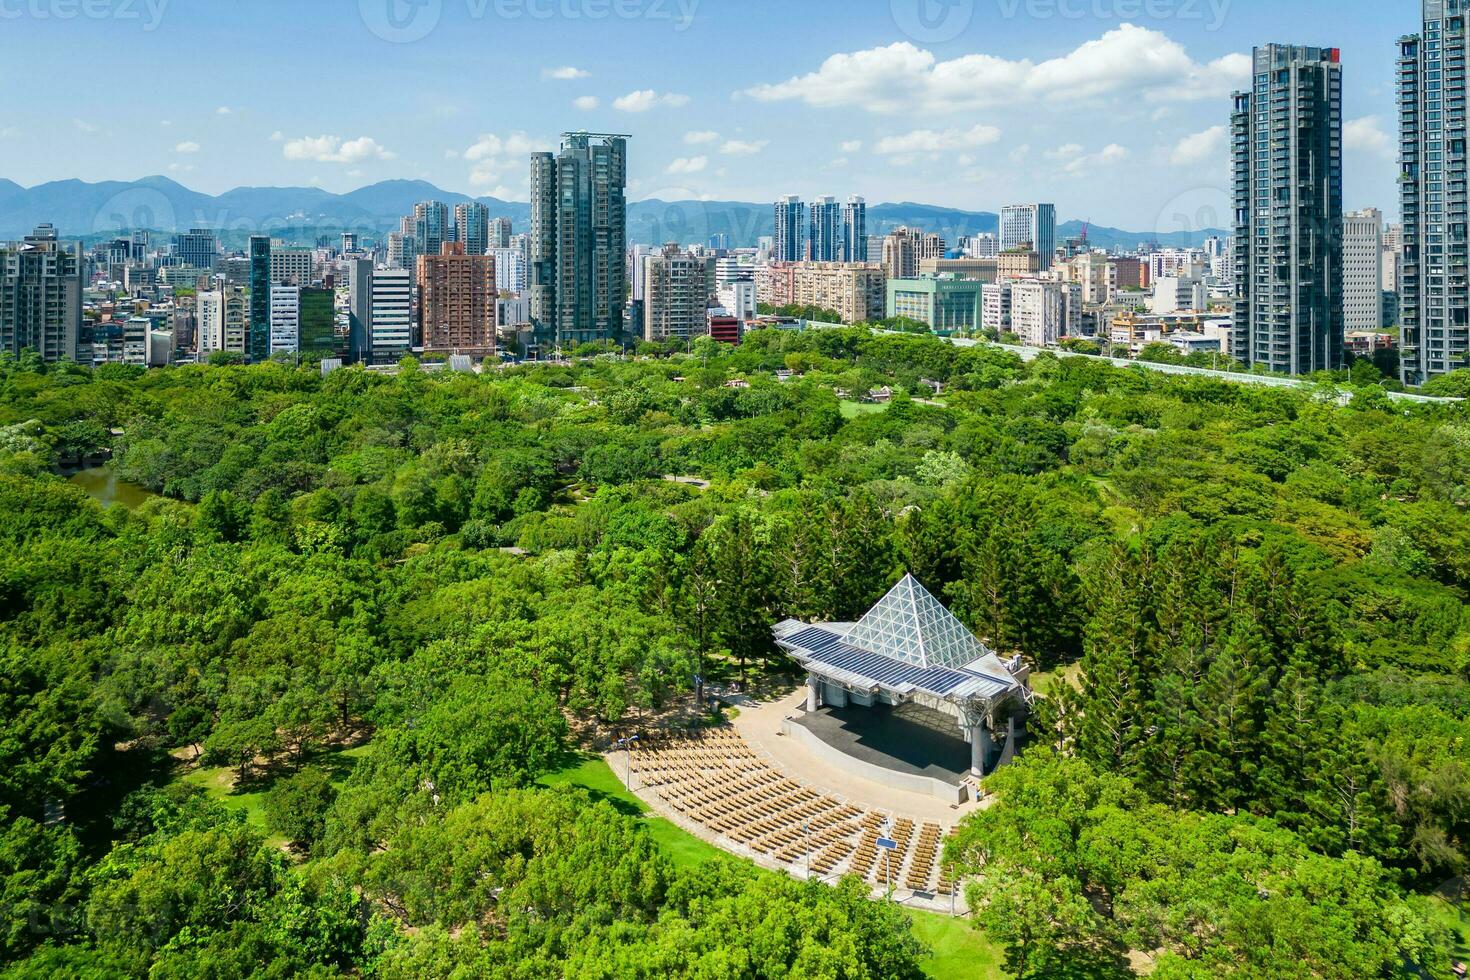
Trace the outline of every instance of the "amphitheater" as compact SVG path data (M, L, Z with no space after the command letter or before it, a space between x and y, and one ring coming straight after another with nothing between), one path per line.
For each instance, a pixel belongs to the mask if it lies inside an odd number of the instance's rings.
M965 816L981 805L983 776L1012 757L1030 693L1020 662L1001 662L914 580L907 576L860 622L815 625L789 622L776 627L776 640L808 673L808 685L776 700L728 699L737 710L732 724L686 731L647 731L608 759L619 776L658 813L725 850L798 876L832 880L851 875L869 882L876 894L919 907L963 912L963 896L940 864L945 839Z

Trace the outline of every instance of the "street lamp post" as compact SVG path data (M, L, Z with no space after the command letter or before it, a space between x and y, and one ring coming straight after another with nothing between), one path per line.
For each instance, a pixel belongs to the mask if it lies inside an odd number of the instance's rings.
M625 784L631 792L634 788L631 782L631 768L633 744L639 741L639 736L634 735L628 738L619 739L616 744L619 748L625 749L627 756L625 764Z
M809 831L809 818L804 818L802 823L803 831L805 854L806 877L809 881L811 877L811 855Z

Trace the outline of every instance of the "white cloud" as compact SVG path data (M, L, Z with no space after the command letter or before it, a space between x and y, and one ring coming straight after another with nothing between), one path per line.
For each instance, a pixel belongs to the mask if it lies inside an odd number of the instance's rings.
M1083 152L1083 147L1079 144L1073 143L1069 143L1052 150L1045 151L1043 155L1049 159L1056 160L1067 160Z
M483 134L476 143L463 152L463 159L472 162L484 161L505 156L514 157L524 157L536 152L543 152L551 149L550 144L533 138L521 131L516 131L503 138L494 134Z
M275 142L282 142L286 139L282 131L276 130L270 137L270 141Z
M688 96L672 93L661 94L651 89L631 92L614 100L613 107L620 111L632 113L641 113L660 106L675 108L685 105L690 101Z
M594 96L582 96L573 100L573 106L577 109L583 111L591 111L595 110L600 106L600 102L598 98Z
M21 134L18 129L11 127L0 128L0 139L12 139L17 137Z
M1396 155L1392 139L1383 129L1381 119L1376 116L1368 116L1346 122L1343 129L1343 139L1344 147L1349 150L1376 154L1391 160Z
M216 109L216 114L223 116L231 115L233 112L232 108L227 106L221 106Z
M1220 162L1227 154L1228 135L1227 126L1217 125L1198 133L1185 136L1175 145L1170 154L1170 163L1177 165L1191 165L1210 162Z
M557 80L576 80L590 77L590 72L571 66L565 66L542 71L543 78Z
M308 161L351 164L371 159L392 160L397 156L383 147L374 139L365 137L345 141L337 136L324 135L317 137L305 137L287 141L282 150L286 159Z
M353 178L360 178L365 176L365 172L360 169L353 169L346 172L346 176Z
M742 156L757 155L768 145L770 141L752 141L730 140L721 145L721 154L733 156Z
M842 142L840 148L843 153L857 153L861 151L864 143L860 140L853 140Z
M192 141L184 141L177 144L174 149L176 153L187 154L200 153L201 147L199 143Z
M1222 97L1250 77L1250 59L1244 54L1231 54L1207 63L1193 61L1182 46L1161 32L1125 23L1060 57L1045 61L1010 60L982 53L940 62L934 54L907 41L869 50L831 55L817 71L779 83L753 87L744 93L760 101L800 100L819 108L854 106L877 112L956 112L1021 101L1079 101L1111 95L1140 94L1151 101L1174 101Z
M692 131L686 133L684 137L684 143L691 145L697 145L713 143L719 140L719 133L712 131Z
M191 172L195 169L193 164L182 164L177 162L169 164L168 168L170 172L185 173Z
M1129 156L1129 151L1121 145L1115 143L1106 145L1101 151L1090 154L1080 152L1082 148L1073 144L1047 154L1054 159L1067 159L1061 170L1072 176L1081 176L1098 169L1120 162ZM1064 157L1053 155L1061 151L1072 151Z
M673 161L666 169L666 173L673 175L686 175L699 173L705 170L708 164L708 160L706 156L701 155L688 158L680 158Z
M936 153L978 147L995 143L1000 137L1000 130L991 126L977 125L968 130L953 128L940 131L923 129L897 136L886 137L879 141L876 150L879 154L894 155L921 153Z
M100 132L100 127L96 125L79 118L74 118L73 122L76 128L84 133L93 134Z

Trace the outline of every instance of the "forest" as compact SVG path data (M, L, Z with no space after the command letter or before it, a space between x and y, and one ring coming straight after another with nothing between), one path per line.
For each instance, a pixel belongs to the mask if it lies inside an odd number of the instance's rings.
M583 788L546 785L600 734L628 732L690 695L695 678L750 681L790 672L769 638L775 621L854 619L910 570L990 645L1036 666L1040 693L1024 758L988 781L996 804L966 821L944 858L966 878L973 919L1014 977L1446 978L1466 952L1446 895L1470 861L1470 419L1465 405L1394 403L1378 385L1282 389L946 344L933 337L825 329L752 332L737 349L702 342L668 358L614 356L461 375L405 361L396 375L271 364L97 369L0 358L0 977L922 977L925 948L904 914L852 883L827 888L728 861L675 863L637 818ZM104 506L66 476L103 460L111 476L147 493L138 506ZM185 776L204 766L257 793L265 829ZM838 399L883 386L896 393L886 406Z

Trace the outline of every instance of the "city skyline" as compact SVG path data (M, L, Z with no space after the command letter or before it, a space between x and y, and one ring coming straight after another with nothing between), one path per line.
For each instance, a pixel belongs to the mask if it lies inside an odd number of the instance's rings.
M409 19L378 19L391 0L299 6L267 1L225 11L191 0L158 1L158 17L139 4L133 22L114 4L112 18L37 16L30 4L7 22L20 44L11 68L19 76L71 61L104 60L123 37L140 61L226 42L249 56L222 62L223 84L100 109L85 75L57 77L46 104L11 104L0 115L0 144L11 169L2 176L28 186L54 179L134 179L158 173L210 194L242 186L319 186L338 193L386 179L425 179L451 192L529 201L525 162L530 153L555 147L560 131L579 128L634 133L639 151L630 158L628 199L771 201L792 192L809 201L836 188L875 201L916 201L983 211L1014 200L1055 200L1062 214L1111 226L1169 231L1184 223L1227 226L1229 93L1246 81L1250 49L1269 40L1341 46L1344 64L1346 207L1379 207L1394 218L1394 38L1417 29L1417 11L1342 4L1160 3L1134 14L1129 3L1048 6L1035 0L951 3L941 23L915 18L910 0L895 0L860 11L825 0L791 6L660 0L616 6L633 16L598 16L595 2L561 4L548 18L537 4L435 0L398 11ZM305 80L298 64L313 64L313 76L374 80L400 75L413 85L373 85L370 99L307 100L291 95ZM761 25L781 27L778 43L746 45L738 59L709 59ZM457 42L484 39L497 44L493 68L456 57ZM508 97L467 98L472 89Z

